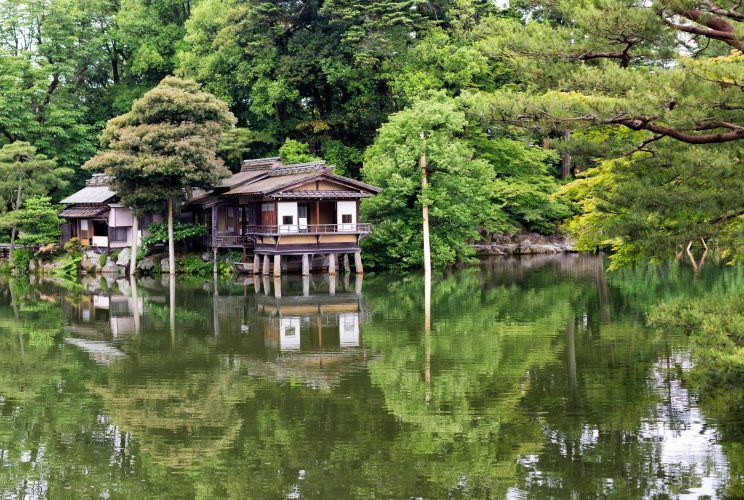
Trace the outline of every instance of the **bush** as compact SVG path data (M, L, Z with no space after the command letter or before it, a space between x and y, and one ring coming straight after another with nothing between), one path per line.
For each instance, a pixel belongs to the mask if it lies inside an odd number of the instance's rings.
M50 274L54 276L65 277L77 277L79 273L80 269L80 264L82 260L82 256L70 254L65 259L60 267L51 270Z
M78 254L82 254L83 250L82 244L79 238L73 237L67 242L65 244L63 248L67 253L76 255Z
M105 253L99 255L99 259L98 259L100 268L101 267L103 267L107 264L108 260L108 255Z
M142 246L146 248L158 243L165 243L168 241L167 222L152 223L147 227L148 235L142 241ZM181 241L191 237L196 237L204 235L207 232L205 227L197 224L174 222L174 242Z
M16 248L13 252L10 262L10 266L12 271L16 273L23 273L28 272L29 264L33 256L32 252L26 249L20 248Z
M189 255L184 259L178 262L177 263L177 267L180 263L180 269L183 274L190 275L206 276L212 272L213 267L213 263L203 261L200 257L193 255Z

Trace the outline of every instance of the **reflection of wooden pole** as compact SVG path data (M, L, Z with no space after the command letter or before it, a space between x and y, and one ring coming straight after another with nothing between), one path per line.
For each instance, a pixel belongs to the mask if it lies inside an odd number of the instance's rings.
M420 135L422 144L422 148L420 160L420 166L422 178L421 182L422 186L422 209L423 231L423 241L424 265L425 277L430 284L431 276L431 262L430 247L429 224L429 212L427 196L428 179L427 166L427 162L425 150L425 135L423 130Z
M169 318L170 333L172 346L175 346L175 292L175 275L170 273L169 278L169 301L170 305Z
M425 283L424 298L425 302L424 307L425 351L425 398L426 402L429 402L431 395L431 328L431 276L430 273L425 275Z
M134 303L134 314L135 334L140 334L140 320L139 299L138 294L136 277L132 274L130 274L130 285L131 295L133 299Z
M216 339L219 335L219 307L218 309L219 302L218 297L219 299L218 281L217 276L215 273L213 276L213 334Z
M572 316L568 321L566 331L566 346L568 369L568 376L570 389L572 398L575 400L577 392L576 356L575 347L575 322Z

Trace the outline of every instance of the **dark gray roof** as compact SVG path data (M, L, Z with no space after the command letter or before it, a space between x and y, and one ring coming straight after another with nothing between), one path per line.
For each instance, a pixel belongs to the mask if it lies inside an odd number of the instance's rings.
M295 191L289 191L279 192L269 195L273 198L280 199L324 199L331 198L335 199L344 198L364 198L373 196L370 193L350 190L299 190Z
M68 204L104 203L116 197L116 193L107 186L87 186L84 188L63 200L59 203Z
M67 218L85 218L94 217L109 211L111 209L107 206L96 205L98 206L86 206L72 207L62 210L59 214L60 217Z

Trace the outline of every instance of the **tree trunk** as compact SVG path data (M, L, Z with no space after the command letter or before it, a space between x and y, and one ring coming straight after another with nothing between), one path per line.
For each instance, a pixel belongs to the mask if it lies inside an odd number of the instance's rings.
M561 167L561 179L566 179L570 176L571 164L571 155L565 150L561 155L561 159L560 163ZM570 139L570 131L566 130L563 134L563 138L564 146Z
M17 228L16 224L13 224L12 229L10 242L9 253L9 258L12 258L14 247L15 240L16 238ZM15 209L16 211L20 209L21 201L21 192L22 188L19 184L17 191L17 196L15 204Z
M134 276L136 271L137 260L138 238L138 233L139 229L138 224L138 216L133 213L132 230L131 257L130 258L130 268L129 272L130 276Z
M428 202L426 199L426 193L428 184L427 167L427 163L425 149L425 137L424 132L421 132L422 150L420 161L420 165L422 177L422 196L423 200L422 205L423 233L423 244L424 262L425 280L430 283L431 277L431 253L430 246L429 223L429 213Z
M173 222L173 199L171 195L169 195L167 201L168 233L168 242L169 264L169 268L168 270L169 274L175 274L175 249L174 245Z

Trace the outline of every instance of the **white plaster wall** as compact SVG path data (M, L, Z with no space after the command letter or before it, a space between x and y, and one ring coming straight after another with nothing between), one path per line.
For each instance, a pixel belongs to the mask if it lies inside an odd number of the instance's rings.
M279 229L281 233L298 232L298 206L297 202L279 202L277 205L277 224L279 224ZM284 216L293 216L293 225L283 225L282 222Z
M357 223L356 216L356 201L337 201L337 223L342 230L349 230L353 229L353 225ZM352 224L342 224L342 215L346 215L351 215Z

